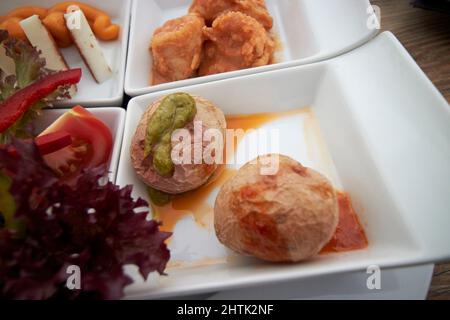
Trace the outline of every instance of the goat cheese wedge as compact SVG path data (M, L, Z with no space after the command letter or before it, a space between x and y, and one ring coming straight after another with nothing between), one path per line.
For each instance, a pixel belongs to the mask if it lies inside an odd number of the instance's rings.
M80 54L90 71L97 83L101 83L112 77L112 71L105 58L102 50L82 10L74 6L68 7L68 12L64 15L67 27L72 35L75 44Z
M46 59L46 68L56 71L61 71L69 69L67 64L52 36L47 29L42 23L38 15L33 15L19 22L24 32L31 44L41 51L41 56ZM70 95L73 96L77 90L75 85L72 85L69 90Z

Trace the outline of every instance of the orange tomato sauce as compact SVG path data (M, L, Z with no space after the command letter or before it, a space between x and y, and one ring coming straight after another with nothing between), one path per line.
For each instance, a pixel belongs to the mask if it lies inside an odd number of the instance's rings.
M236 170L222 167L213 176L208 183L198 189L175 196L170 203L163 206L157 206L152 203L152 207L154 218L162 222L161 230L169 232L172 232L178 221L189 215L193 216L195 222L199 225L206 228L212 227L213 219L213 207L207 203L208 198L214 190L222 185L236 173Z
M236 170L222 166L205 185L195 190L174 197L171 202L164 206L160 206L152 205L154 218L162 222L161 228L163 231L172 232L177 222L189 215L193 216L195 222L202 227L209 228L213 227L213 207L207 203L207 200L215 189L221 187L225 182L236 174ZM337 191L339 208L339 222L334 235L321 251L321 254L335 252L341 252L362 249L368 247L368 242L363 228L353 207L350 196L346 192ZM302 110L294 110L294 111L271 113L264 113L244 115L231 115L226 117L228 129L241 129L245 131L251 129L256 129L271 121L300 112L305 112ZM227 155L228 158L233 155Z

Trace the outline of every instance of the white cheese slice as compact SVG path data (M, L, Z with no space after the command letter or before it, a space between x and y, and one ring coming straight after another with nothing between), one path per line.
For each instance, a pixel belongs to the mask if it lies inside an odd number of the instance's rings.
M46 68L51 70L58 71L67 70L68 66L64 58L61 54L59 49L56 44L53 38L46 28L42 23L38 15L33 15L28 18L21 21L20 24L23 30L31 44L41 51L41 56L46 59ZM70 87L69 93L73 96L76 92L76 86L74 85Z
M6 75L11 75L15 74L15 67L14 60L6 55L6 51L2 43L0 43L0 69L2 69Z
M102 50L85 16L81 10L72 6L69 12L64 15L66 22L66 24L73 38L75 44L81 56L85 62L94 78L99 83L101 83L112 77L112 71L105 58Z

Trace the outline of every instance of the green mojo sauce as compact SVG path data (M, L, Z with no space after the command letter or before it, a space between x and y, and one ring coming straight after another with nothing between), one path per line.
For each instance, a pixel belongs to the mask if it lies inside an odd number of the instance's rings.
M153 166L156 172L162 176L169 176L172 174L174 167L171 157L172 146L171 145L171 137L173 132L178 129L182 128L194 119L197 111L195 101L193 97L186 93L175 93L166 96L150 118L147 125L146 132L144 152L145 156L153 155Z

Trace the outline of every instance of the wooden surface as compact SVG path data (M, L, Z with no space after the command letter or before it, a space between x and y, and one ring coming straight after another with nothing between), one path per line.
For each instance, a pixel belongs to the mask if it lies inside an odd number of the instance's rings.
M445 14L412 7L409 0L372 0L371 3L380 7L381 13L381 31L388 30L393 32L406 48L427 75L448 101L450 104L450 14ZM450 300L450 262L436 265L428 297L428 299L443 299Z

